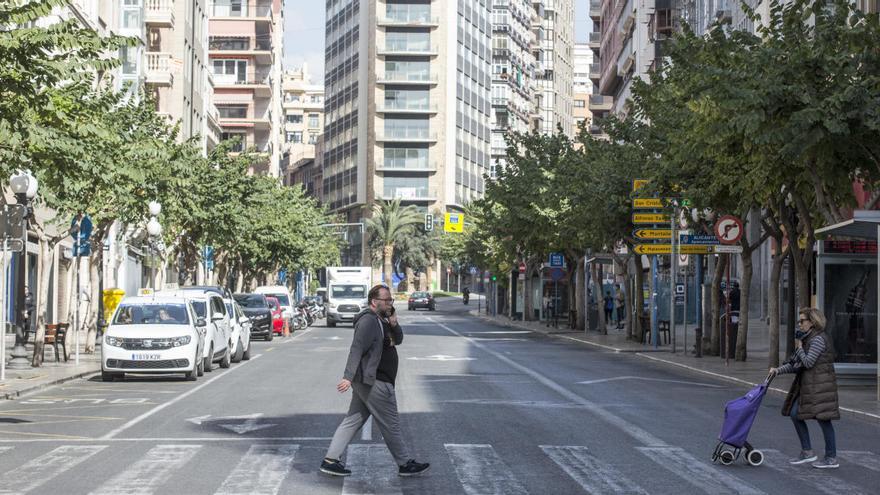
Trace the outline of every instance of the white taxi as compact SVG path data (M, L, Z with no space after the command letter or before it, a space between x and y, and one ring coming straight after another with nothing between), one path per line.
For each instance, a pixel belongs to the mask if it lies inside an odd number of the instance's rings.
M181 373L189 380L194 380L204 372L202 357L207 329L207 321L197 316L190 302L181 297L142 296L125 298L116 309L103 338L102 353L102 380L111 381L115 378L123 378L126 373L154 374Z

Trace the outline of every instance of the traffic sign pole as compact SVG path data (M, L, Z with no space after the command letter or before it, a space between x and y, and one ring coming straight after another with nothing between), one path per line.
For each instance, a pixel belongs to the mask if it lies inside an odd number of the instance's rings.
M676 229L676 225L678 214L678 207L674 206L670 221L671 239L671 245L670 282L670 328L672 347L672 353L676 353L675 310L675 291L678 260L678 254L675 248L677 239Z

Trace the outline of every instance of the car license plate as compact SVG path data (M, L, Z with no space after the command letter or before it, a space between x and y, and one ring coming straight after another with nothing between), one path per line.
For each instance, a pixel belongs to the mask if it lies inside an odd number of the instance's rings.
M145 361L160 360L160 354L150 354L140 353L132 354L132 359L138 361Z

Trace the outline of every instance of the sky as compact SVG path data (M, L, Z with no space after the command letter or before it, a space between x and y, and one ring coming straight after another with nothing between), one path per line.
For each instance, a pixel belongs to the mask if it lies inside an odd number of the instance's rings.
M284 58L283 62L285 70L301 66L304 62L308 64L313 82L319 84L323 83L324 65L324 44L325 2L321 0L286 0L284 10L285 27L284 36ZM588 16L589 0L575 0L575 33L576 42L586 42L589 32L592 28L592 23Z

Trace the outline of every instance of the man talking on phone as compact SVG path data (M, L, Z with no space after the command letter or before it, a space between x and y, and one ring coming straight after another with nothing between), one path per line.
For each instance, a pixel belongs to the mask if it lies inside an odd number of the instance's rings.
M429 467L429 463L418 463L411 455L402 436L394 386L398 367L398 358L396 347L403 341L403 333L394 314L393 299L388 288L383 285L376 285L368 292L368 307L354 318L354 335L342 380L337 384L337 390L342 394L352 389L352 396L347 415L336 430L320 469L324 473L336 476L350 476L351 472L341 460L342 455L350 442L370 416L372 416L398 466L398 475L403 476L414 476L424 473Z

